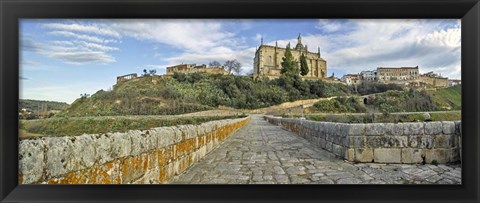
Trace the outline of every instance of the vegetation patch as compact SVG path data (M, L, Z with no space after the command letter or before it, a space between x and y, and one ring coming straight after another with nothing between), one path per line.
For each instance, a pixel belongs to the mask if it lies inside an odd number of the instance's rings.
M101 90L89 97L83 97L78 99L67 109L55 116L60 117L65 117L135 115L175 115L214 109L220 106L225 106L240 109L256 109L275 105L290 101L295 101L301 99L310 99L324 97L348 95L350 91L347 86L340 84L333 84L318 80L303 80L298 76L293 77L285 76L273 80L263 79L255 80L247 76L223 75L212 75L197 73L187 74L175 73L172 78L164 78L157 76L147 76L120 83L111 90L107 91Z
M366 109L361 100L359 97L338 97L328 100L322 100L318 102L313 105L313 108L309 108L310 111L315 112L320 112L341 113L361 113L366 112Z
M310 120L328 122L353 123L390 123L413 122L419 122L442 121L456 121L461 120L461 112L457 111L451 112L429 112L430 118L425 117L424 113L392 114L379 113L375 114L367 114L369 113L361 114L323 114L305 115L306 119ZM300 115L294 115L288 117L300 117Z
M430 93L435 104L438 108L440 110L461 110L461 104L462 106L461 99L461 85L456 85L451 87L439 89L436 91L430 91Z
M127 117L107 118L56 118L36 120L26 120L20 122L20 130L26 133L39 134L49 136L75 136L83 134L94 134L110 132L125 132L129 130L144 130L158 127L191 124L198 124L210 121L217 120L245 117L245 115L241 115L239 116L209 116L187 117L166 118L164 117L143 117L131 118Z
M439 110L435 104L430 94L423 90L419 91L412 89L407 90L409 91L404 91L390 90L384 93L375 95L371 100L370 103L373 107L383 112L389 113L394 112L409 112L430 111L434 111Z

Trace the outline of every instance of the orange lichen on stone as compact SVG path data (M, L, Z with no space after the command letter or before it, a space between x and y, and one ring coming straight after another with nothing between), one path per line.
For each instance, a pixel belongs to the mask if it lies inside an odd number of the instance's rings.
M154 152L149 152L148 155L148 169L152 169L153 168L158 167L158 152L156 151L152 151Z
M164 166L160 168L159 173L159 182L162 183L166 183L167 181L167 166Z
M24 175L21 173L19 173L18 178L18 182L19 184L23 184L24 180L23 182L24 179Z
M122 164L122 183L128 183L131 181L135 179L135 170L137 169L138 163L138 157L136 156L133 157L125 158Z
M116 184L120 182L119 178L115 178L119 176L113 174L118 174L118 172L116 173L114 172L119 171L115 169L118 168L117 163L113 162L109 162L101 166L97 166L91 169L88 178L88 183L93 184Z

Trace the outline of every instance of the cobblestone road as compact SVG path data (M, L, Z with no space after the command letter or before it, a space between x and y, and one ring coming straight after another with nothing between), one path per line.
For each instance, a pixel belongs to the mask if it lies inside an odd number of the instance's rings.
M269 123L259 116L253 116L251 122L224 141L220 146L209 154L202 160L192 166L171 182L175 184L406 184L410 183L417 184L461 184L461 170L460 165L417 165L395 164L379 164L367 163L355 164L346 162L332 154L314 145L290 132Z

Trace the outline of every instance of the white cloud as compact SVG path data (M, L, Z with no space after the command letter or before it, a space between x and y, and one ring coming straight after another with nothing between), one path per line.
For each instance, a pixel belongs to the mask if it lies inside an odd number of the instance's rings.
M111 23L110 28L123 35L131 37L140 40L146 40L169 45L190 52L199 52L227 44L230 45L238 45L239 43L238 39L234 38L234 34L226 31L222 30L222 25L219 21L211 20L161 20L153 20L143 19L141 20L112 20Z
M52 29L54 30L73 31L83 33L95 34L119 38L120 34L119 33L115 31L97 24L83 25L84 24L72 23L68 23L70 24L64 23L48 23L43 25L44 28Z
M461 31L458 20L458 25L449 28L441 27L447 20L349 20L354 23L355 30L346 33L340 32L330 35L315 35L303 37L306 44L319 44L322 48L322 57L326 59L329 68L338 69L350 73L355 73L364 70L370 70L380 66L394 67L405 66L419 66L422 73L432 70L446 76L454 78L460 78L460 61Z
M107 51L111 51L118 50L118 48L80 41L58 41L36 42L28 38L21 38L22 49L26 51L31 51L36 53L42 55L52 58L58 59L68 64L82 65L86 64L97 63L104 64L114 62L116 61L114 57L108 54Z
M99 43L103 43L105 40L101 38L93 36L77 34L72 32L66 31L53 31L48 33L54 35L59 36L70 37L75 38L80 40L84 40Z
M86 42L82 41L77 42L92 51L96 50L105 51L115 51L119 50L118 48L114 47L107 46L99 44Z

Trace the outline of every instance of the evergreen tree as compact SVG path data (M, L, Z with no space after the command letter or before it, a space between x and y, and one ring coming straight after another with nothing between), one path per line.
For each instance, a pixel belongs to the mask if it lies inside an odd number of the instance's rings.
M288 45L285 52L283 59L282 57L282 60L281 67L282 65L281 74L290 75L298 75L298 71L296 67L296 61L295 61L291 52L290 46Z
M302 54L300 58L300 72L302 76L304 76L308 74L308 72L309 72L307 63L306 58L304 54Z

